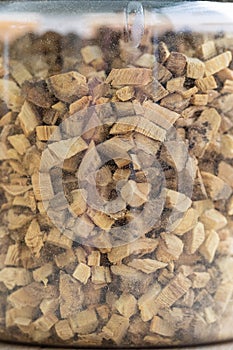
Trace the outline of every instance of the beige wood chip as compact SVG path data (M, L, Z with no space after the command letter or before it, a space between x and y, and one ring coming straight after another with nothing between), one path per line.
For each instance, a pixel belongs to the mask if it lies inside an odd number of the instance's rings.
M152 80L152 71L151 69L143 68L126 68L122 69L112 69L105 82L107 83L111 83L112 86L121 86L121 85L138 86L136 85L144 86L151 82Z
M59 127L54 125L50 126L45 125L43 126L37 126L36 129L36 133L38 140L43 141L48 141L52 135L52 139L55 140L55 136L57 140L60 136Z
M183 251L183 243L181 239L174 235L169 233L162 233L160 234L161 238L159 245L156 251L156 258L160 261L165 262L163 263L168 263L174 260L178 260L180 256Z
M123 316L127 318L129 318L135 314L136 314L137 310L137 301L135 297L131 294L122 294L118 300L116 301L115 306L119 313Z
M187 61L187 59L185 55L181 53L177 52L171 52L171 53L166 61L166 66L168 70L172 72L175 76L180 76L184 74L185 72Z
M217 55L216 45L214 41L212 40L210 40L205 42L198 48L198 52L200 56L201 59L207 60Z
M211 75L204 78L200 78L195 81L195 83L199 90L204 93L208 92L209 90L213 90L217 88L217 84L215 78Z
M70 249L72 245L72 240L66 236L62 234L61 233L58 229L54 227L54 228L51 229L46 239L46 241L50 244L66 249Z
M20 155L21 155L25 154L27 149L30 148L31 145L29 141L25 136L24 134L16 134L18 135L13 135L8 137L8 140L11 144L16 150Z
M133 98L134 96L134 92L135 94L134 88L131 86L126 86L116 91L116 95L120 101L127 101Z
M160 269L161 269L167 266L168 264L163 262L152 259L146 258L148 259L134 259L128 263L128 266L132 267L143 272L147 274L153 273Z
M75 71L71 71L71 72L59 74L49 77L47 81L48 86L50 90L59 100L70 103L74 102L77 98L81 98L83 96L87 95L88 91L88 86L86 82L86 77L79 73Z
M194 254L199 248L204 241L205 239L205 230L204 225L200 222L198 222L194 228L190 232L185 235L185 250L190 254Z
M36 128L40 123L38 115L36 111L33 106L29 102L25 101L19 114L18 117L19 122L24 133L26 137L30 136L35 130Z
M160 317L156 316L155 315L151 322L150 328L150 332L159 334L160 335L168 337L173 337L175 332L174 326L173 326L168 322Z
M206 231L206 235L207 237L202 245L199 250L200 252L209 263L211 263L213 260L220 241L219 236L217 232L213 230L209 231Z
M73 277L80 281L81 283L86 284L91 275L91 271L90 267L85 264L81 263L76 267L76 268L73 274Z
M65 341L73 337L74 335L73 331L72 330L68 321L69 320L59 320L55 325L55 330L59 338Z
M4 267L0 272L0 282L3 282L7 289L11 290L15 288L17 286L24 286L30 283L31 281L31 276L30 272L23 268L8 267Z
M94 309L90 310L85 310L74 314L69 318L69 322L74 333L82 334L86 334L93 333L96 329L98 325L98 321L96 313Z
M212 229L217 231L218 230L226 226L227 224L227 220L225 216L222 213L215 209L211 209L207 210L201 215L200 220L203 223L206 230L210 230Z
M156 308L156 314L162 308L168 308L171 306L178 300L188 291L192 284L190 280L182 274L180 273L169 282L162 290L154 300L155 310Z
M205 72L205 64L200 60L196 58L187 58L187 69L186 76L189 78L195 79L199 79L203 77Z
M232 191L229 185L228 185L222 180L218 177L210 173L202 171L201 173L204 184L209 197L213 200L228 199Z
M223 69L228 67L232 59L232 53L229 51L227 51L223 53L212 58L205 62L205 72L206 76L210 76L222 70Z
M0 99L5 102L8 108L14 112L19 112L23 104L23 99L20 95L20 89L14 81L7 79L0 79Z
M115 344L120 345L126 333L129 326L129 322L128 318L115 314L113 314L107 324L103 327L102 331L105 338L109 340L111 339Z
M151 187L151 185L147 183L137 183L133 180L129 180L122 188L121 191L121 195L124 201L128 204L133 207L139 207L148 201L148 197Z
M37 258L40 256L40 252L43 246L44 246L43 237L44 239L43 231L42 233L38 222L35 218L34 220L32 220L28 229L25 236L25 242L26 244L32 252Z

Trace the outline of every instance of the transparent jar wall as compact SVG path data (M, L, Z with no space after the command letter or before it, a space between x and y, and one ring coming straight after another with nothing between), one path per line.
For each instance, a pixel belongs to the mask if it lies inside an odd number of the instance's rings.
M0 10L0 147L0 305L1 339L34 344L108 347L173 346L225 341L232 338L232 323L233 261L232 257L233 169L232 103L233 99L232 40L232 5L228 3L190 2L186 3L130 2L62 2L50 2L2 3Z

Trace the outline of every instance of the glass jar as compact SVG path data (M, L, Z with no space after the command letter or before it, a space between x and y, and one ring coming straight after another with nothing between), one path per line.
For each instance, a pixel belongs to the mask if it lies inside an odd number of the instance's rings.
M177 346L226 341L232 339L233 303L233 195L233 27L231 3L196 1L185 2L139 1L1 1L0 6L0 279L0 339L17 343L68 346L116 347Z

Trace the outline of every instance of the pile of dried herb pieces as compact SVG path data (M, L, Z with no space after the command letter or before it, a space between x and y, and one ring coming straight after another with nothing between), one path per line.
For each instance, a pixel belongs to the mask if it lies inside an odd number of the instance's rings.
M49 31L41 35L30 33L11 42L8 58L4 53L4 42L0 46L0 325L0 338L22 342L84 346L152 346L201 343L228 339L232 336L231 326L233 318L233 224L233 66L232 62L233 38L228 35L211 35L196 33L166 33L155 40L148 28L139 47L135 48L123 40L122 32L101 27L92 40L83 40L75 34L62 35Z

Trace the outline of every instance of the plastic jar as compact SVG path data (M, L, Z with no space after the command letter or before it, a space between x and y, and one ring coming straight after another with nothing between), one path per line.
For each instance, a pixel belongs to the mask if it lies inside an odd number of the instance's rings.
M232 338L233 304L233 195L233 39L232 4L215 2L103 1L30 1L26 2L2 1L0 7L0 339L17 343L68 346L116 347L177 346L226 341Z

